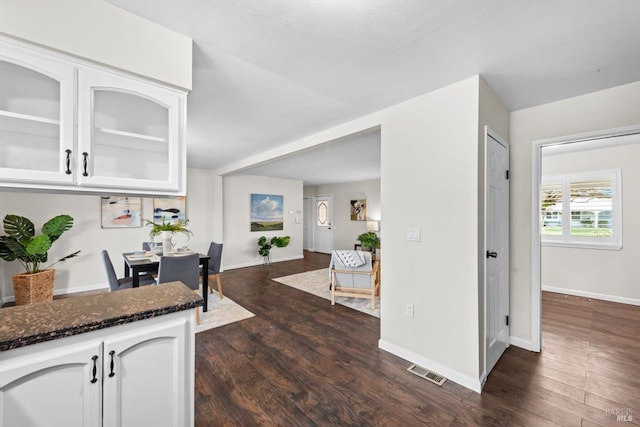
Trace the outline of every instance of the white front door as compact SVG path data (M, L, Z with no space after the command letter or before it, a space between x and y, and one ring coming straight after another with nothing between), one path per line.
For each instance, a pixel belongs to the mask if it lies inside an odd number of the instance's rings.
M325 196L315 196L313 200L314 217L314 252L331 253L333 247L332 216L332 195L327 195Z
M509 144L487 128L486 133L485 194L485 324L486 376L492 370L500 357L509 345L509 325L508 321L509 309L509 182L508 178L509 162Z

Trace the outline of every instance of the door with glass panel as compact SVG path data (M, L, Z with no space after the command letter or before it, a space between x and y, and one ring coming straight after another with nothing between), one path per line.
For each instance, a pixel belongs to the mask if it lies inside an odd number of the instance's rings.
M74 180L72 161L76 154L73 152L74 140L73 92L75 71L72 66L54 59L36 55L31 51L8 44L0 44L0 182L40 182L72 185Z
M315 196L313 200L314 212L314 246L314 252L331 253L333 246L332 215L332 195L326 195L324 196Z

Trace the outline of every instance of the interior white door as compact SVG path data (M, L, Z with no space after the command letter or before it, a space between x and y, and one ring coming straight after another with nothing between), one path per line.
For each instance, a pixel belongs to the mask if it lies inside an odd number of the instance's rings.
M508 178L509 162L509 148L508 143L487 129L486 137L485 186L485 261L485 324L486 376L491 371L503 353L509 345L509 324L508 320L509 310L509 182Z
M313 204L314 214L314 252L331 253L333 246L332 215L332 195L327 195L325 196L315 196Z

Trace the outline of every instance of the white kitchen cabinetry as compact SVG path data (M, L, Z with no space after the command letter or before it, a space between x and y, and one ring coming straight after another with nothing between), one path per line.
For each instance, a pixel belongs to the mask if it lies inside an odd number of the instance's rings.
M66 168L67 151L70 162L74 145L74 67L67 63L43 56L25 49L0 44L0 180L4 182L25 183L37 182L69 185L73 184L73 173Z
M180 100L175 94L154 86L95 69L83 69L78 74L78 118L79 140L78 147L81 160L78 164L78 181L82 186L113 188L150 188L174 191L178 190L181 153L180 148Z
M172 325L165 325L150 331L136 332L128 336L121 336L105 340L104 347L105 366L104 375L104 427L129 426L165 426L180 427L186 425L188 404L193 405L193 393L185 393L187 386L193 387L193 383L188 381L185 356L185 323L177 323ZM188 402L186 396L192 397Z
M7 187L53 189L73 191L151 194L185 194L186 156L184 141L186 114L186 97L185 93L62 55L0 39L0 185Z
M96 426L115 427L139 426L178 427L193 425L193 349L192 310L189 310L38 344L7 351L0 355L0 427Z
M77 427L101 427L101 405L102 385L100 380L102 375L101 345L99 340L56 349L49 352L43 350L30 354L22 359L2 363L0 370L0 427L35 427L54 426ZM96 381L93 381L94 358L95 357Z

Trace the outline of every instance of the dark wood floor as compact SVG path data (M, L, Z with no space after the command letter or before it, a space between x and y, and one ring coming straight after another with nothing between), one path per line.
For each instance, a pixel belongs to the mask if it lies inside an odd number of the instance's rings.
M378 319L305 293L270 280L275 277L327 267L328 255L305 253L304 260L227 271L222 275L225 294L254 313L255 317L196 335L196 426L265 426L356 425L392 426L529 425L534 426L557 425L565 426L618 425L616 414L631 416L636 426L640 420L640 377L633 376L640 369L640 307L545 293L543 300L543 353L537 354L514 347L508 349L488 379L484 392L480 396L450 381L440 388L407 372L407 362L377 348L379 329Z

